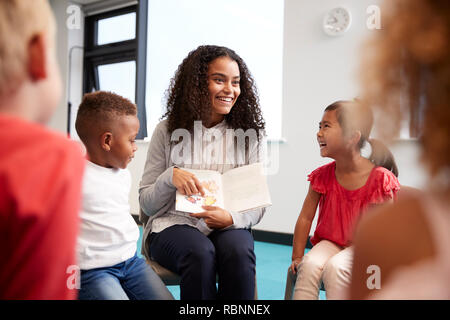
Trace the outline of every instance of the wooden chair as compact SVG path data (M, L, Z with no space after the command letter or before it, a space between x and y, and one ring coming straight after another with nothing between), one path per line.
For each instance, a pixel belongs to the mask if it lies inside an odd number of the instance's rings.
M180 283L181 277L177 274L165 268L155 261L153 260L147 260L147 262L166 285L180 285ZM256 277L256 273L255 275L255 284L254 293L255 291L254 299L256 300L258 299L257 290ZM216 276L216 283L218 280L218 276Z
M153 260L147 260L147 262L161 279L164 283L164 284L168 286L173 285L179 285L180 283L181 277L177 274L161 266L160 264Z
M290 269L289 267L287 274L286 286L285 291L285 295L284 299L287 300L292 300L295 286L296 280L297 275L294 275ZM325 291L325 289L322 281L321 280L320 289L320 290Z
M285 294L285 300L290 300L292 299L295 286L296 279L296 275L293 274L289 268L288 270L286 283ZM401 198L411 196L416 196L420 195L422 191L419 189L413 187L402 185L398 194L398 198ZM324 287L323 282L321 282L321 286L320 290L326 291Z

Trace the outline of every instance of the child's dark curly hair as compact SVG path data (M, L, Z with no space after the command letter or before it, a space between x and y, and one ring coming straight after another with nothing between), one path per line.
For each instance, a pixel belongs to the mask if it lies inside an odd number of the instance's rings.
M129 100L115 93L103 91L98 91L96 92L88 93L84 95L81 103L78 109L77 116L75 124L76 130L83 143L87 146L90 140L94 138L92 135L99 130L110 130L109 128L114 121L117 121L118 117L127 115L136 116L137 114L137 107Z
M190 52L180 65L171 81L167 94L167 110L161 119L168 118L168 130L171 134L175 129L182 128L192 131L194 125L194 121L202 121L208 120L211 115L212 108L209 95L207 75L209 64L217 58L226 56L230 58L238 64L240 75L240 86L241 92L229 114L225 115L226 124L233 129L242 129L245 131L249 129L255 129L258 133L258 140L260 136L259 130L265 129L265 124L259 104L259 100L255 83L244 61L232 50L224 47L210 45L198 46L198 48Z

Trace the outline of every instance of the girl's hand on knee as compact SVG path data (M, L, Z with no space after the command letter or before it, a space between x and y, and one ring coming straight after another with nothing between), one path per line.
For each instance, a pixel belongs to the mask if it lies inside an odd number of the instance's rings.
M299 265L302 259L303 258L296 258L294 259L293 259L290 267L289 268L293 274L296 274L297 272L298 265Z

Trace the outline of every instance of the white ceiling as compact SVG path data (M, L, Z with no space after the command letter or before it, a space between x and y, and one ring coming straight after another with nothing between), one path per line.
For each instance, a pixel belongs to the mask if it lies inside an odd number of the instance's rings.
M129 0L69 0L74 4L76 4L83 7L92 9L96 10L99 8L117 8L122 7L126 5L135 4L139 1L137 0L133 0L135 1Z
M138 4L138 0L69 0L74 4L81 6L83 10L86 15L90 15L107 11L121 8L126 6Z
M81 5L85 5L101 1L103 0L72 0L71 2Z

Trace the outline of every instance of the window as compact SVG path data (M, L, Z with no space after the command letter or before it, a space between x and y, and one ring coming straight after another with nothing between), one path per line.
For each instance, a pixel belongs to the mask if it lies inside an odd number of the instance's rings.
M267 126L267 133L269 138L281 138L282 70L284 0L235 0L221 1L199 0L194 1L174 0L154 0L149 2L148 12L147 81L146 95L147 115L147 124L150 136L165 109L165 92L178 66L190 51L201 45L207 44L227 46L237 52L247 64L256 82L258 88L262 110Z
M400 124L400 130L398 138L402 140L418 139L421 135L423 131L424 111L422 107L418 109L414 109L411 107L406 107L407 112L403 113L407 116L403 119Z
M97 45L101 45L135 39L136 35L136 12L131 12L133 13L123 14L109 18L105 18L98 21L98 30L96 42Z
M85 44L83 93L99 90L110 90L128 98L137 104L141 127L138 135L140 139L150 136L165 110L165 93L178 66L190 51L201 45L210 44L226 46L236 51L245 61L256 82L268 136L276 139L281 137L282 68L283 27L284 0L234 0L222 1L198 0L194 1L176 0L140 0L138 4L115 10L87 16L85 22Z
M99 87L101 91L102 90L114 92L119 94L129 99L134 102L136 100L135 97L136 85L135 81L136 75L136 61L127 61L123 62L116 63L99 65L97 68L98 72Z
M138 115L141 124L138 138L143 138L147 136L145 109L145 73L139 70L145 67L146 61L145 50L146 45L147 1L140 1L138 5L134 5L119 9L98 14L87 16L85 20L85 43L83 85L83 93L100 90L111 91L127 98L138 105Z
M411 101L407 96L407 92L403 92L399 95L400 103L404 117L400 125L400 130L398 138L402 140L419 139L423 132L424 120L425 116L426 98L426 77L421 79L421 86L419 90L419 94L416 98ZM407 88L406 84L404 88Z

